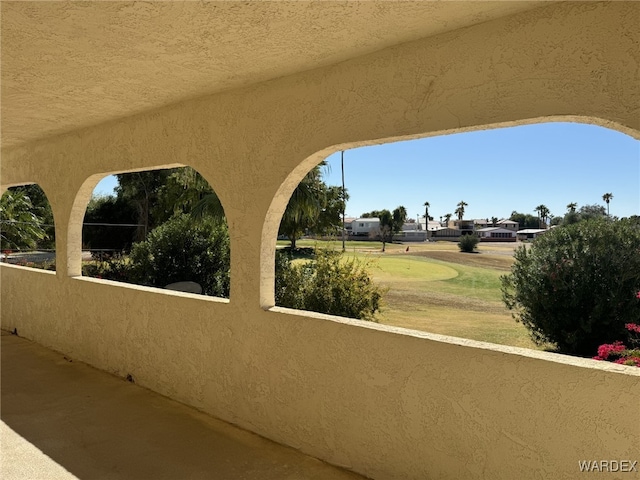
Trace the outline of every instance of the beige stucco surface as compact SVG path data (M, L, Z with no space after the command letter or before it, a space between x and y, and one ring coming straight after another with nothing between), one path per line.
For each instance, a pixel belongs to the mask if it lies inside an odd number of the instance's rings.
M273 308L273 260L277 227L290 194L304 174L323 157L341 148L397 139L548 120L574 120L601 124L640 138L639 3L547 3L543 7L395 46L330 65L186 101L109 123L2 149L2 187L32 181L40 184L51 201L56 221L57 270L55 274L1 265L2 327L118 375L132 374L139 384L312 455L375 478L492 479L577 478L579 459L635 459L640 438L640 375L638 370L544 353L534 353ZM229 302L79 278L81 220L93 187L107 173L177 164L191 165L204 175L222 199L231 235L231 290Z
M2 146L12 145L126 116L182 100L271 79L320 66L326 66L393 45L476 24L535 7L540 1L488 1L467 3L419 1L279 1L266 2L210 1L202 2L64 2L4 1L0 3L2 30L2 79L3 125Z
M236 480L363 480L361 476L342 470L296 451L237 428L123 379L107 374L61 354L2 331L2 420L0 424L0 477L4 480L76 480L80 479L141 480L209 480L213 479Z

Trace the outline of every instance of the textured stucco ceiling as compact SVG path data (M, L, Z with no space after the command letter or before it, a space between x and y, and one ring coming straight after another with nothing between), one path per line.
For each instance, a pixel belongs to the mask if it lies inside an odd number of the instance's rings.
M1 76L2 146L10 146L118 118L190 98L331 64L397 44L475 24L535 7L541 2L433 2L369 1L327 2L285 1L263 2L3 2L1 6L1 41L2 55Z

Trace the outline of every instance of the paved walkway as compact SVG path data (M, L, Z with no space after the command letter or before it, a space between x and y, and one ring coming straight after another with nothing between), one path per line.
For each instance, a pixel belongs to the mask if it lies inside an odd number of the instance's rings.
M1 358L1 462L0 478L7 480L21 479L32 480L84 479L89 480L164 480L199 479L294 480L354 480L362 478L198 412L190 408L79 362L66 360L64 356L34 343L2 331Z

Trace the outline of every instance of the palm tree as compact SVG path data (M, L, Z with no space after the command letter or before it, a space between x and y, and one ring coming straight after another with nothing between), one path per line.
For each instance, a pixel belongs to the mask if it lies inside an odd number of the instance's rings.
M464 207L469 205L466 202L462 201L457 204L457 208L458 207L455 211L456 216L457 215L459 220L462 220L465 212L465 208Z
M550 213L551 213L549 209L543 204L541 204L534 209L534 211L538 212L539 225L542 223L545 227L543 228L546 228L546 221Z
M326 162L322 162L318 166L314 167L302 180L293 192L283 215L280 229L289 237L292 249L296 249L296 240L303 234L306 227L313 219L318 217L322 207L322 200L323 193L320 187L322 175L321 168Z
M447 213L444 217L445 217L445 222L448 227L448 225L449 224L451 217L454 216L450 213Z
M430 204L428 201L423 204L425 207L425 229L427 232L427 239L428 237L428 230L429 216L429 212Z
M577 207L577 203L573 202L567 205L567 207L568 211L571 213L575 213Z
M612 193L605 193L602 198L606 202L607 206L607 216L609 216L609 204L611 200L614 197Z
M24 248L29 249L36 248L38 241L46 238L47 236L42 218L36 213L36 209L31 200L23 190L9 190L0 198L0 244L2 249L20 249Z

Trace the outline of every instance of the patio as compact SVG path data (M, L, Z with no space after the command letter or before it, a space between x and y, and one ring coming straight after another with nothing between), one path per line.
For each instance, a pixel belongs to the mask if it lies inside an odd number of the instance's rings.
M288 479L360 479L364 477L345 471L216 419L151 391L103 372L2 330L1 344L2 366L2 420L0 434L2 441L2 476L5 480L28 479L67 480L78 479L241 479L277 480Z

